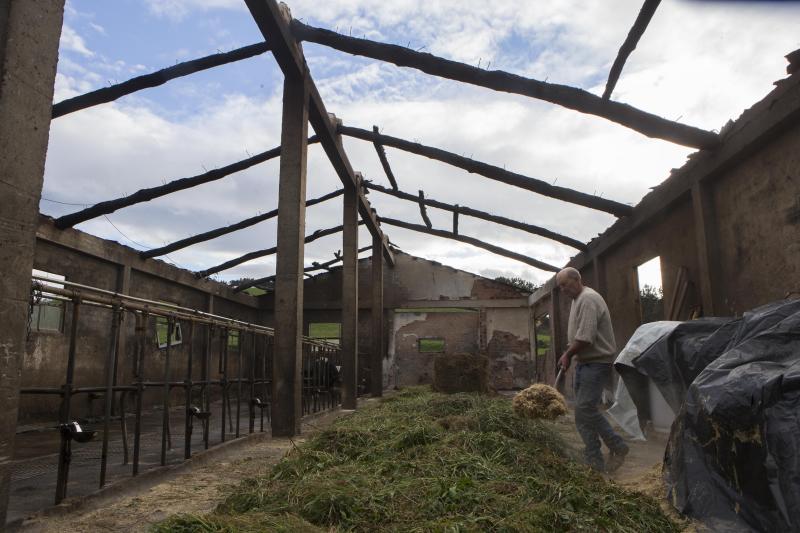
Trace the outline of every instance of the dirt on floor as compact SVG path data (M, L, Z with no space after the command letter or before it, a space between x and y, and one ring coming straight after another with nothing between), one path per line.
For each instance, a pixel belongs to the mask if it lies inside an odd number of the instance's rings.
M663 512L680 525L682 533L701 533L707 531L701 524L681 516L670 504L667 499L666 488L662 479L662 466L668 435L655 432L651 432L647 441L636 441L625 439L630 450L621 467L616 471L604 476L626 488L653 497L658 501ZM574 424L574 413L570 410L568 414L553 422L553 426L570 447L570 451L577 460L581 460L581 452L583 444ZM615 428L619 434L623 434L619 428Z
M146 532L150 526L172 515L182 513L204 513L212 511L224 498L228 489L246 478L265 472L275 464L296 445L304 441L315 432L329 426L334 420L348 412L339 410L319 415L302 423L302 436L293 438L267 438L242 446L209 464L190 469L167 479L147 489L135 490L97 508L79 509L61 515L35 517L26 521L19 531L49 533Z

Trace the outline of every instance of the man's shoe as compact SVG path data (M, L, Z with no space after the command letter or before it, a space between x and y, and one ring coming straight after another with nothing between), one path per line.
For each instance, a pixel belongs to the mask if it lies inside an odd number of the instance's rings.
M629 452L629 447L623 444L623 447L620 448L611 452L608 460L606 466L606 473L612 473L619 469L624 462L626 456Z

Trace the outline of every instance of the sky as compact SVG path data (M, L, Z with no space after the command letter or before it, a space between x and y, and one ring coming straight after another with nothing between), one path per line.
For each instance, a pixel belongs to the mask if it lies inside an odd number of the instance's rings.
M526 97L495 92L306 43L303 47L312 75L328 109L347 125L370 129L376 124L383 133L437 147L549 182L632 205L684 163L692 149L642 135L617 124ZM41 212L56 217L94 204L232 163L280 144L282 75L270 53L197 74L56 119L51 124ZM640 8L642 0L558 1L330 0L290 0L292 15L307 24L411 48L477 66L578 87L602 95L609 68ZM612 98L681 123L716 131L770 92L773 82L786 77L784 55L800 47L800 2L710 2L663 0L639 45L627 62ZM222 52L264 40L242 0L67 0L59 53L54 102L205 55ZM216 181L79 224L79 229L144 251L277 208L278 164L277 159ZM616 217L493 181L414 155L387 147L388 158L402 190L485 211L538 225L586 242L610 227ZM465 244L384 225L391 241L403 251L488 277L520 277L541 284L552 274ZM202 270L254 250L275 246L277 225L274 219L241 231L178 251L161 259L191 270ZM565 265L576 249L514 229L461 216L459 232L558 266ZM319 145L309 147L307 198L315 198L342 186ZM345 137L344 144L353 167L378 184L389 186L371 143ZM369 198L380 215L422 224L417 205L372 191ZM341 224L341 197L307 209L306 234ZM275 256L248 262L214 276L220 280L273 275ZM340 233L306 245L306 263L329 260L342 246ZM435 229L451 230L452 213L427 208ZM360 228L360 247L371 243L366 228Z

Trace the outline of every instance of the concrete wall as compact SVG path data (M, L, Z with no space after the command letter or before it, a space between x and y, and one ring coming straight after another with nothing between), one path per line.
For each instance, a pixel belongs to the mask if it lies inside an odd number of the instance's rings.
M28 302L28 274L33 263L36 221L42 186L49 132L50 118L64 6L64 0L45 0L33 2L3 0L0 4L0 274L0 403L0 525L5 524L10 474L9 465L14 453L14 439L21 371L23 367L26 317Z
M740 314L746 310L784 297L787 292L800 290L800 124L784 133L715 182L713 188L713 203L718 223L719 241L720 284L724 289L716 306L724 314Z
M395 256L396 266L385 268L384 287L384 309L386 353L382 371L384 388L432 382L434 354L418 352L417 339L427 337L445 338L446 353L465 352L484 352L492 360L490 384L496 388L526 387L533 375L534 362L531 356L530 317L525 294L512 287L431 261L398 252ZM341 268L306 280L304 288L304 332L308 334L308 325L312 322L341 322ZM370 258L359 261L359 383L362 388L369 386L369 354L371 350L371 293ZM465 308L465 313L429 312L430 308ZM273 307L272 294L263 297L265 310ZM398 309L424 309L420 312L400 313ZM265 319L269 324L272 319L269 315Z
M258 307L258 301L249 295L235 294L226 286L212 281L198 281L191 273L159 261L139 259L138 254L130 248L74 230L56 230L50 219L41 216L37 236L34 263L35 269L65 276L67 281L147 299L167 302L208 312L211 300L215 314L259 324L264 318ZM64 383L68 353L69 333L73 317L72 304L66 304L63 332L33 332L27 337L21 387L59 387ZM78 325L78 349L76 355L75 386L104 386L106 377L106 361L110 350L112 314L110 309L82 305ZM199 379L201 375L201 358L206 346L206 326L197 326L193 332L185 320L181 325L184 342L170 348L169 380L182 381L186 377L190 346L193 350L192 378ZM121 328L120 352L118 357L116 378L118 384L133 384L136 352L135 319L132 313L125 313ZM150 316L147 326L143 373L145 380L160 381L165 377L166 353L157 347L155 336L156 318ZM60 401L57 396L23 395L20 400L19 423L41 420L53 420ZM240 341L240 347L228 349L228 377L236 377L240 352L243 357L243 372L247 373L252 352L250 335ZM91 409L86 394L75 397L72 405L75 418L100 414L102 400ZM218 328L211 340L210 377L218 379L221 345ZM161 403L161 390L150 389L144 395L144 407L148 408ZM183 389L174 388L171 397L173 404L184 404Z

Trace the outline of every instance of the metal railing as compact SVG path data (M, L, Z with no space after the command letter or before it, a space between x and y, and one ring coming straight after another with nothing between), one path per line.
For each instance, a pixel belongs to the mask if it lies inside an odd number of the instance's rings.
M68 348L64 383L59 387L27 387L20 390L23 395L59 395L58 427L60 434L55 502L60 503L67 495L73 444L89 443L101 432L99 487L105 486L109 455L109 438L112 432L112 421L118 421L122 448L122 465L129 465L128 399L133 396L133 427L131 476L139 474L143 450L143 416L157 414L145 410L144 399L149 391L160 391L160 465L167 465L167 452L172 449L171 408L175 389L183 389L184 460L192 456L192 436L197 422L202 426L202 448L241 436L243 407L247 409L248 433L259 431L265 432L264 419L270 420L274 332L272 328L173 304L125 295L63 280L58 281L33 275L32 301L62 305L71 311L67 324ZM335 407L340 401L338 377L340 366L340 348L333 344L304 337L302 356L302 413L307 414ZM89 307L111 312L107 350L104 365L104 383L76 387L76 360L80 352L78 331L82 311ZM86 394L89 400L103 398L104 410L100 423L92 430L82 427L73 412L73 399ZM125 317L133 317L135 323L129 384L117 383L120 343L125 341L122 324ZM173 356L178 349L185 358L183 380L176 380L175 375L180 374ZM214 411L218 411L220 434L216 443L210 433ZM162 348L155 348L152 338L160 340L158 326L167 338ZM216 378L212 377L211 364L217 358ZM152 379L154 369L161 371L158 379ZM175 337L179 329L182 337L178 346ZM199 380L195 377L197 364L199 368Z

